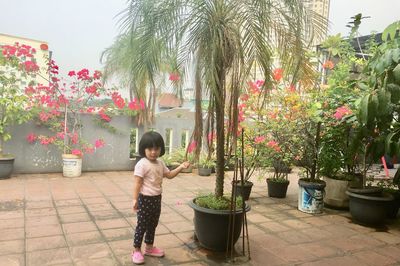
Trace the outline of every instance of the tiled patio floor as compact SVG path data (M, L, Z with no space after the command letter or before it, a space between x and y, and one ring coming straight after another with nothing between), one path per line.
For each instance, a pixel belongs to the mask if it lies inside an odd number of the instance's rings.
M0 180L0 266L25 265L132 265L130 258L132 238L136 218L131 208L132 172L98 172L96 173L84 173L80 178L64 178L59 174L40 174L16 175L7 180ZM240 265L400 265L400 220L389 220L386 226L381 228L371 228L358 225L351 221L348 212L326 209L323 215L310 215L297 211L297 176L292 174L287 199L273 199L267 197L265 181L255 181L250 201L252 209L247 215L250 240L251 261L244 257L237 257L233 264ZM146 257L146 265L213 265L228 264L224 253L218 254L202 249L193 239L193 211L186 203L200 192L213 191L215 177L201 177L195 174L180 174L175 180L164 180L163 206L155 244L166 251L166 258L156 259ZM236 246L237 252L241 251L241 239ZM225 191L230 190L228 177Z

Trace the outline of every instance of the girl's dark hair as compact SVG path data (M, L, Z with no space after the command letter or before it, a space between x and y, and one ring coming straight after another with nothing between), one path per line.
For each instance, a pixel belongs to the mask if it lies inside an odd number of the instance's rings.
M158 147L161 148L160 155L160 157L164 155L165 153L165 146L164 141L161 135L157 132L153 131L149 131L144 134L141 139L139 143L139 154L141 157L145 157L145 149L148 148Z

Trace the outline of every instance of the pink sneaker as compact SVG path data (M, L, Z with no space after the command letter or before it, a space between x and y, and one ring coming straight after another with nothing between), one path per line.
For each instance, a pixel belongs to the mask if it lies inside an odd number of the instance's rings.
M165 255L163 250L160 249L156 247L152 247L151 249L145 249L144 255L156 257L163 257Z
M132 262L136 264L144 264L144 258L141 252L139 251L134 251L134 253L133 251L131 255L132 259Z

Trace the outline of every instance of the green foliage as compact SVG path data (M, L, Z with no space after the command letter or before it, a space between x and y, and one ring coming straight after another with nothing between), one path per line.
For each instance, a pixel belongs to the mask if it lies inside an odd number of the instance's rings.
M215 158L211 157L209 159L207 154L201 154L200 157L198 167L210 169L213 167L215 167Z
M10 125L20 124L30 119L31 113L27 111L28 99L24 94L24 88L23 84L32 85L38 69L29 69L24 67L24 63L28 61L34 64L34 51L30 48L25 48L20 45L16 45L12 46L17 50L22 49L32 56L27 57L23 52L22 55L17 52L13 54L8 54L6 45L4 46L0 46L0 155L3 151L3 142L10 140L12 136L9 130Z
M218 197L212 194L201 196L200 196L196 198L195 203L199 206L205 208L217 210L229 210L231 207L230 199L226 196ZM239 197L236 197L236 209L242 208L243 200L241 196L237 196Z

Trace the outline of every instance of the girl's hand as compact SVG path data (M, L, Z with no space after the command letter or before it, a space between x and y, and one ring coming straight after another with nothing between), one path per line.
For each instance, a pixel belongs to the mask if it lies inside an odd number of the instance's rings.
M138 211L138 207L137 200L134 199L133 202L133 211L136 212Z
M191 164L187 161L183 163L180 165L183 169L184 169L188 168L190 165Z

